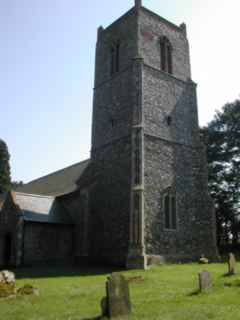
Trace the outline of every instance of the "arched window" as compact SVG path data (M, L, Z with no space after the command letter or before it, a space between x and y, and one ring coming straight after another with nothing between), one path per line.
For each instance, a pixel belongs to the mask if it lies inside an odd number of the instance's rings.
M120 48L120 44L121 43L117 42L113 44L112 45L110 50L111 60L111 64L110 71L111 75L119 71L119 60Z
M175 193L172 192L171 189L168 189L165 193L163 197L163 206L165 222L165 228L167 229L176 230L177 228L177 221L176 202L176 197Z
M171 116L167 116L166 119L168 127L169 126L171 126L172 122L172 117Z
M160 39L160 52L161 64L161 68L162 70L171 74L172 74L172 47L170 42L167 37L166 38L165 36Z

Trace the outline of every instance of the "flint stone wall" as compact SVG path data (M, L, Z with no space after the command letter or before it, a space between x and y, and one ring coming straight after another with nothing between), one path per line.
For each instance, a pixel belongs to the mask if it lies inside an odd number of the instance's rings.
M163 23L148 13L143 11L140 17L140 49L144 57L143 84L144 135L145 201L145 236L146 254L164 256L168 261L191 260L197 259L202 253L211 258L216 258L216 244L214 224L215 220L212 203L208 195L205 151L199 136L196 90L196 86L190 79L190 69L188 43L183 33L167 23ZM165 230L165 218L163 210L163 197L168 187L171 187L176 195L177 219L177 230ZM163 35L167 36L173 47L173 76L160 70L160 49L159 38Z
M130 203L131 163L130 159L131 153L131 142L129 136L103 148L94 154L94 159L93 163L95 175L97 177L96 181L90 190L89 235L89 254L92 260L124 266L125 264L129 242L129 221Z
M82 194L80 190L78 190L71 194L64 196L60 201L61 205L71 218L73 222L74 226L72 228L72 234L74 246L73 247L73 258L76 263L83 262L83 256L87 261L87 250L85 250L85 240L87 236L86 234L88 230L87 229L86 217L89 213L88 207L88 203L86 203L86 198Z
M200 149L190 149L186 147L176 145L151 137L145 137L145 222L146 252L150 255L154 254L166 256L167 260L193 260L198 258L202 253L211 258L216 256L216 248L214 245L215 239L213 229L214 221L214 217L212 209L212 204L203 186L205 177L202 172L202 165L198 155L203 151ZM173 186L176 192L177 210L177 230L167 230L165 227L165 218L163 208L163 196L168 186Z
M90 205L89 214L89 257L94 260L102 261L124 266L126 262L129 244L130 199L131 185L131 132L133 112L133 97L134 93L133 80L133 59L137 54L137 22L135 10L131 10L107 28L99 31L96 52L95 85L93 107L92 142L91 158L93 171L94 181L89 190L89 201ZM111 57L111 46L119 41L120 46L119 65L119 72L111 75L110 69Z
M73 229L71 225L56 224L27 222L24 227L24 240L23 247L24 245L23 265L35 265L44 264L72 264L73 248Z
M175 260L184 259L196 259L202 254L209 256L216 256L215 236L213 207L207 191L207 178L205 154L199 138L196 90L196 86L191 80L189 47L185 29L176 26L146 9L142 8L138 11L132 9L126 14L107 28L99 30L96 54L95 85L93 109L92 144L91 158L96 178L90 193L89 243L91 256L106 257L113 261L117 251L120 261L126 255L129 242L129 220L132 213L130 208L131 178L134 174L131 163L131 152L132 146L130 138L135 113L141 112L141 105L143 105L143 114L144 140L144 159L138 159L144 162L145 234L146 254L157 255ZM172 231L164 229L164 217L162 199L166 187L173 187L177 196L177 230ZM173 74L170 75L160 70L161 63L160 40L161 36L167 36L172 46L172 60ZM120 45L120 71L112 76L110 70L110 46L118 41ZM142 58L141 72L137 73L132 60L137 57ZM166 122L170 117L170 125Z
M160 38L165 35L169 40L173 48L172 53L172 65L174 77L185 81L191 77L190 65L189 50L189 46L188 41L183 30L177 26L168 21L163 18L144 8L141 8L139 16L139 51L141 56L143 57L146 64L154 68L159 69L161 65L160 42Z

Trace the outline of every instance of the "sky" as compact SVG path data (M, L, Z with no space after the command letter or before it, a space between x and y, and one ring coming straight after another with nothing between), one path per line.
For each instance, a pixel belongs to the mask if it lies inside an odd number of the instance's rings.
M7 143L11 157L12 180L27 182L78 162L89 157L91 138L92 92L94 76L94 68L96 32L99 25L105 27L133 6L134 0L109 1L111 0L0 0L0 35L1 39L0 56L0 138ZM213 119L215 110L220 110L223 105L240 97L239 75L240 71L240 43L239 39L240 23L239 15L240 9L240 0L170 0L166 1L154 0L143 0L144 6L176 24L186 22L191 56L192 78L198 85L199 125L204 125Z

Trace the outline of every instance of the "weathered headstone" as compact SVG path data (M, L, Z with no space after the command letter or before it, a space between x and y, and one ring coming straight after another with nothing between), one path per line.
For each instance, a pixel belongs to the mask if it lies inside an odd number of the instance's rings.
M106 285L106 294L107 294L106 298L103 298L101 302L102 311L102 315L111 318L109 319L126 318L130 315L131 311L131 305L129 291L129 286L128 282L123 275L117 273L113 273L108 279Z
M212 279L210 273L208 271L204 271L200 273L199 274L199 288L200 292L204 292L207 291L212 288Z
M230 253L229 252L228 265L228 275L232 275L236 274L236 260L234 254Z
M209 260L202 254L199 260L199 264L208 264L209 262Z
M7 270L4 270L0 272L0 283L11 284L15 284L15 275L14 273Z

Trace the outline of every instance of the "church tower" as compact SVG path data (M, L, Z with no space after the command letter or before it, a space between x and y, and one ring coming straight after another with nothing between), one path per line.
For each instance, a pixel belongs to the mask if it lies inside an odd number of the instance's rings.
M191 79L189 48L185 24L178 26L172 23L143 7L140 0L135 0L135 6L107 28L99 27L97 39L93 112L91 160L93 182L89 190L90 203L89 218L89 254L93 259L131 268L145 268L148 260L184 261L197 259L203 253L211 259L216 257L215 221L212 203L207 190L207 175L204 151L199 135L196 90L196 85Z

